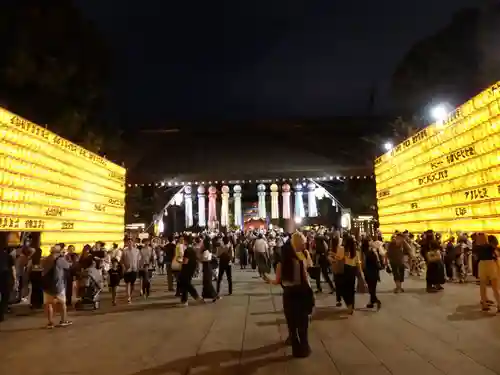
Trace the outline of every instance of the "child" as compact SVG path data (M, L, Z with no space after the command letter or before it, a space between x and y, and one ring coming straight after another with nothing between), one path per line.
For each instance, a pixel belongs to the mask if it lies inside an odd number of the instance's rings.
M113 306L116 306L116 301L117 289L121 279L122 275L122 274L118 260L115 257L111 262L111 267L108 272L109 280L109 286L112 296L112 302Z

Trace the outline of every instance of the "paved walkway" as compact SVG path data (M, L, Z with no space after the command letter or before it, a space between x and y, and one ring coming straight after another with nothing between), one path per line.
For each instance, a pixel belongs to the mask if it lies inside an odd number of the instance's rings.
M327 294L319 295L310 337L313 354L309 359L294 360L290 356L290 349L279 344L286 336L286 329L281 310L280 288L268 286L254 277L255 273L236 271L234 296L224 298L216 304L192 305L188 308L175 308L177 300L165 292L162 280L155 279L153 296L150 301L112 307L106 299L100 311L73 313L74 326L45 331L43 315L13 316L0 327L0 374L13 375L99 375L104 374L139 375L190 374L202 375L337 374L353 375L362 374L416 374L485 375L500 374L500 316L479 313L477 287L473 285L449 285L443 293L429 295L423 292L424 284L422 280L408 280L405 294L393 295L391 282L386 275L381 286L380 297L384 306L380 312L359 310L350 318L334 306L334 297ZM358 306L365 306L367 295L358 295ZM14 314L22 314L22 306Z

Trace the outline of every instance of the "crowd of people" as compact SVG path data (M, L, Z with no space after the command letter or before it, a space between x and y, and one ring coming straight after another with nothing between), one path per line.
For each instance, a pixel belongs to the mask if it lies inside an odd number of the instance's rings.
M355 236L332 229L318 228L314 230L286 233L275 231L232 231L225 233L206 232L177 234L164 239L145 240L138 242L126 237L122 249L115 243L108 250L103 242L85 246L80 254L75 253L73 245L58 244L52 247L50 255L42 259L41 249L34 249L27 243L22 247L0 251L0 290L1 298L0 321L4 318L9 302L27 301L33 309L45 308L49 328L55 327L54 312L56 307L61 316L58 326L71 325L66 312L72 308L99 308L99 294L107 286L111 293L111 302L114 306L119 302L118 285L125 283L125 303L132 304L137 284L140 296L147 299L151 292L151 277L166 277L167 289L179 297L181 306L188 306L188 296L201 303L209 301L216 302L221 298L221 284L224 278L228 281L228 295L232 294L233 263L238 263L241 269L253 268L266 283L282 285L283 291L283 307L289 330L288 341L296 357L308 356L310 352L307 336L309 319L314 307L314 294L323 292L322 284L328 285L329 293L335 294L337 308L345 305L348 316L354 314L356 292L368 292L367 309L379 309L383 306L376 293L382 271L392 275L395 284L394 293L404 293L405 275L425 275L427 293L441 292L446 281L464 283L470 275L476 278L480 288L480 302L483 311L489 311L493 305L500 306L498 278L499 273L498 242L495 237L479 233L468 236L464 234L444 240L431 230L416 236L407 232L397 232L385 243L380 236ZM202 290L200 295L193 283L195 277L201 277ZM495 302L487 298L487 287L493 290Z

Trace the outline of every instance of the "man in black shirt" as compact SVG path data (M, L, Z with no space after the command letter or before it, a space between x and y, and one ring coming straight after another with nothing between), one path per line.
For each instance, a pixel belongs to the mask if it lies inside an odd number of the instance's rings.
M16 279L15 266L15 260L10 253L7 248L2 248L4 249L0 249L0 322L4 320L8 307L9 302L10 294L12 290Z
M168 291L174 291L173 284L173 282L172 261L175 255L176 247L173 236L169 236L168 239L168 243L166 244L164 249L165 255L164 261L166 266L167 272L167 281Z

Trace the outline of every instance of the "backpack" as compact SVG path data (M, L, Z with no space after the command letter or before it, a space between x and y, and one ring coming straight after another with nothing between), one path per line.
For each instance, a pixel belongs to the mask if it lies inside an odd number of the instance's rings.
M56 277L55 273L57 262L62 256L63 255L59 255L54 261L51 267L42 277L42 287L43 291L47 292L51 292L55 289L56 285Z

